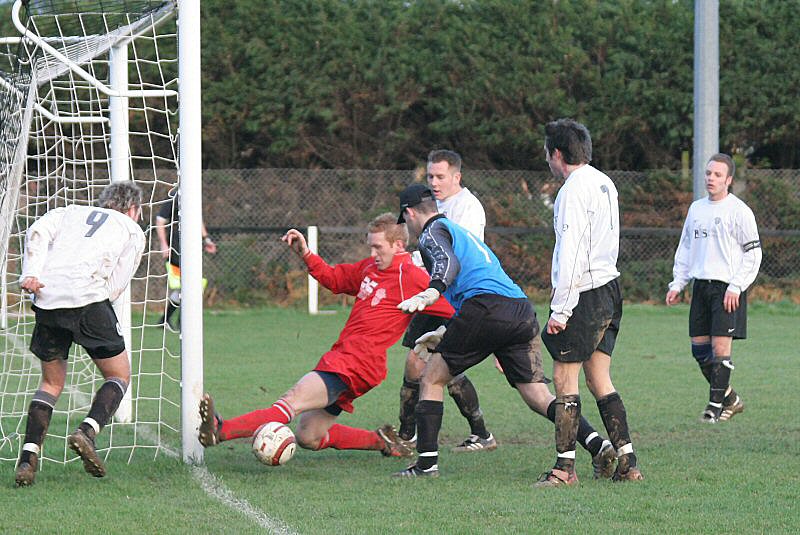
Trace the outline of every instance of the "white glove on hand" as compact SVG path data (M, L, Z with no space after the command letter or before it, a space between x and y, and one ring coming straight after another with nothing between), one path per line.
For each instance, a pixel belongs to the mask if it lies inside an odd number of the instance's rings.
M446 326L442 325L437 330L428 332L424 334L416 340L413 350L423 362L427 362L430 358L431 352L441 341L446 331Z
M432 305L439 299L440 295L439 291L434 288L427 288L427 289L410 298L403 301L396 307L404 312L409 314L424 310L428 306Z
M426 363L429 361L431 354L426 346L419 344L413 348L413 352L416 354L419 359Z

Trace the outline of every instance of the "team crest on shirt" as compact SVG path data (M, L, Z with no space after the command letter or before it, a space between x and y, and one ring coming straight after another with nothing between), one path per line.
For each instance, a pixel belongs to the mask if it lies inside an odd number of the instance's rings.
M374 294L371 301L371 306L375 307L376 306L386 297L386 292L384 288L379 288Z
M377 282L370 280L369 276L365 276L361 283L357 298L362 300L366 299L373 294L378 284Z

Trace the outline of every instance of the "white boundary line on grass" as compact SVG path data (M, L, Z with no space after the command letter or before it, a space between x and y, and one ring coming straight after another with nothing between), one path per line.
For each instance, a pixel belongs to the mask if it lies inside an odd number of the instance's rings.
M208 471L205 466L190 466L190 470L193 477L208 495L252 520L262 527L277 535L296 535L295 531L281 521L273 518L251 505L247 500L236 497L232 491L216 476ZM167 456L174 458L180 458L179 452L162 444L162 449Z

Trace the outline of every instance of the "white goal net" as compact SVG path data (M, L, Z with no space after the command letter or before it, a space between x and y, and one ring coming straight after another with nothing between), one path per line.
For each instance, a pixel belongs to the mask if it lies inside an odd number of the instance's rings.
M130 392L111 424L97 437L98 454L131 460L137 452L154 457L164 450L181 448L180 335L156 325L166 304L167 288L164 263L154 229L156 213L178 186L178 73L176 4L170 1L126 0L69 1L65 0L18 0L13 9L17 34L0 40L0 272L0 462L15 462L23 442L27 407L40 382L39 362L28 350L34 321L29 302L20 289L21 254L27 227L47 210L70 204L92 204L109 180L134 180L145 191L144 224L149 245L131 285L126 303L116 309L125 334L132 365ZM104 380L82 348L72 345L65 388L57 404L43 448L43 459L66 463L76 459L66 445L66 438L87 414L92 397Z

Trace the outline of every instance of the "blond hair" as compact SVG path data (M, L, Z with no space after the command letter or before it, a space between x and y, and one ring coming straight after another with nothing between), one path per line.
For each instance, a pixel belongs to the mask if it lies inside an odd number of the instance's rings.
M397 215L387 212L375 217L368 225L368 233L375 233L383 232L387 241L391 243L400 240L406 246L408 245L409 235L407 228L405 224L397 224Z

